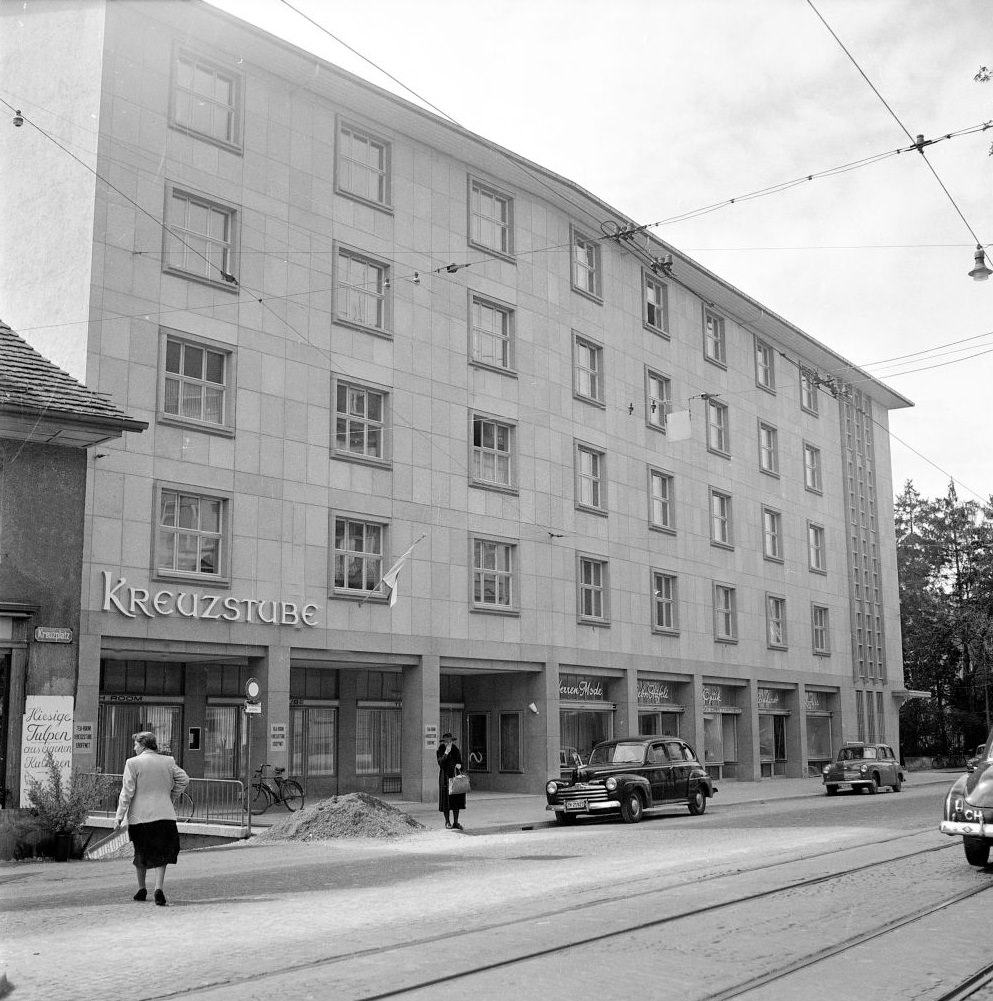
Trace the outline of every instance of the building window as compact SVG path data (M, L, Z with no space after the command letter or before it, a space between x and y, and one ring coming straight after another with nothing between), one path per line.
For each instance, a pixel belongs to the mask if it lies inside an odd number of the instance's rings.
M765 558L781 562L783 558L782 518L781 513L769 508L763 508L763 551Z
M810 570L822 573L826 572L825 529L821 526L808 521L807 525L808 545L808 562Z
M812 645L813 653L819 655L829 655L830 649L829 608L814 604L812 608Z
M767 627L767 639L769 647L780 648L786 648L787 644L786 609L786 598L768 595L766 599Z
M185 51L177 53L173 88L172 125L227 146L239 147L241 80L240 76Z
M506 195L474 179L469 180L469 242L473 245L509 257L513 255L513 199Z
M675 531L674 490L674 477L670 474L654 469L650 469L650 525L655 528L671 531Z
M163 486L160 490L155 570L159 574L171 575L178 574L217 579L227 576L227 542L230 535L227 516L229 502L227 498Z
M231 352L167 334L165 338L164 372L161 393L163 415L220 428L232 424L228 412L231 360Z
M474 362L510 372L514 366L513 343L514 335L514 314L513 310L472 294L470 311L471 323L471 357Z
M646 376L647 380L647 396L646 401L648 425L664 433L666 432L667 418L672 409L671 398L671 379L652 371L648 371Z
M645 311L644 320L645 326L654 332L667 336L668 326L668 293L667 286L647 271L643 275Z
M726 456L730 454L729 443L729 411L727 405L712 399L707 402L708 410L708 449Z
M390 708L369 708L359 706L355 712L355 775L399 775L401 771L402 727L402 710Z
M522 721L522 712L499 712L499 772L523 772L522 735L523 730Z
M508 543L476 537L473 541L473 604L476 608L507 611L516 608L514 580L516 546Z
M602 298L602 288L600 246L597 242L574 229L572 235L572 284L575 289L599 300Z
M376 460L385 459L386 419L387 393L349 382L337 381L335 388L335 428L334 451L341 456L350 458L357 457Z
M820 449L804 443L804 481L806 489L817 492L822 492L822 478L821 455Z
M711 520L711 543L727 547L733 547L732 499L731 495L711 489L710 496Z
M388 333L390 328L389 303L389 266L350 250L339 248L337 257L336 304L336 317L338 321L380 333Z
M720 642L737 642L737 621L736 592L735 588L721 584L714 584L713 594L715 639Z
M607 585L607 562L589 557L579 556L578 563L579 588L578 592L580 620L592 620L598 622L606 622L608 618Z
M653 575L653 630L663 632L674 632L678 631L677 579L675 575L656 571Z
M778 432L776 427L760 421L758 430L759 438L759 449L760 469L764 472L774 475L779 475L778 448Z
M605 454L586 445L576 444L576 493L578 506L603 513L606 509Z
M514 429L512 425L474 414L472 430L472 478L476 485L495 487L512 488L514 484L514 464L513 459Z
M389 143L351 125L339 121L336 166L336 188L338 192L382 207L389 207L391 198L390 187L390 172L391 148Z
M575 335L574 340L574 358L575 392L578 397L601 404L604 399L603 350L601 346L585 338Z
M811 371L801 367L800 372L801 407L806 411L812 414L818 414L818 390L817 383Z
M176 188L169 188L167 199L164 262L166 270L227 287L236 292L237 286L233 279L233 263L236 213L234 208Z
M707 359L722 366L726 366L726 354L725 323L724 319L708 309L704 307L704 352Z
M380 594L380 586L384 570L384 546L386 531L384 525L337 515L334 519L334 551L332 589L337 592L350 593L365 597L371 592Z
M776 387L775 379L774 352L770 346L756 338L755 343L755 355L756 383L760 387L774 392Z

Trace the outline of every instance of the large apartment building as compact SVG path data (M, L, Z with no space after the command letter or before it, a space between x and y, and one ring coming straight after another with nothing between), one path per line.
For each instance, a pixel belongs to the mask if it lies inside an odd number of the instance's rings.
M355 790L430 798L436 789L435 739L447 729L458 735L477 789L536 791L559 769L560 750L627 733L676 733L690 741L715 777L742 780L815 774L844 739L898 741L903 687L887 412L910 402L576 184L205 4L91 0L84 4L0 2L4 90L18 96L23 126L0 130L0 314L43 352L149 428L106 445L89 459L75 719L95 724L96 739L79 761L119 772L135 729L154 729L192 776L239 778L262 760L290 767L314 794ZM247 678L262 682L261 713L244 712Z

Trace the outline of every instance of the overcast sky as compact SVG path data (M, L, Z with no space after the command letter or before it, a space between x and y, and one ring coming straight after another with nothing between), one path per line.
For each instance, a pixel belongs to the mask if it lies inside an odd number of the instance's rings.
M993 4L980 0L802 0L379 0L374 5L322 0L212 0L215 4L414 102L418 100L370 63L374 63L461 125L573 180L640 223L654 222L911 145L907 134L931 140L993 120L993 86L972 80L980 65L993 65ZM955 205L916 150L652 230L659 236L916 403L891 415L894 490L910 479L925 496L940 496L954 477L960 498L987 499L992 494L989 373L993 370L993 280L978 284L968 277L977 240L993 245L993 128L936 143L925 152ZM366 62L294 11L300 10L371 62Z

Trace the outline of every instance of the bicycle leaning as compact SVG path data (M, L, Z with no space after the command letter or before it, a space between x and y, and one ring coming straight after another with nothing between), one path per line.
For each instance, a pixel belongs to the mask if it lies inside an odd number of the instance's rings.
M260 815L273 805L281 802L291 813L304 806L304 791L299 782L285 776L286 768L276 766L271 777L266 774L266 769L273 767L267 763L263 763L255 770L248 796L249 807L253 815Z

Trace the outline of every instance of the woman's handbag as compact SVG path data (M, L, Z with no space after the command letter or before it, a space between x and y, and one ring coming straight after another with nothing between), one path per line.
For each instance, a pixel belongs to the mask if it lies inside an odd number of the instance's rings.
M470 781L468 776L464 774L458 774L448 779L448 791L449 795L464 795L470 791Z

